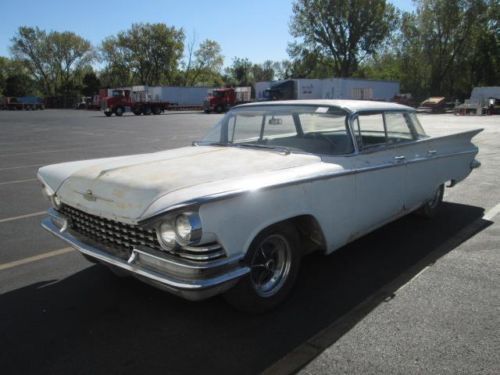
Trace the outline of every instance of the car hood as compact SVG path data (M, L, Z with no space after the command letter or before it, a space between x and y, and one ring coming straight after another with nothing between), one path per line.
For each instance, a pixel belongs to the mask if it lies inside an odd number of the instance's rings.
M201 197L220 193L242 187L249 188L257 182L261 185L265 181L272 181L280 172L304 174L311 170L311 165L320 164L320 158L306 154L287 154L269 150L244 149L235 147L198 146L181 148L155 153L121 157L72 162L52 165L40 168L39 179L58 195L62 202L90 213L116 220L128 222L136 222L150 216L152 212L161 209L161 205L172 205Z

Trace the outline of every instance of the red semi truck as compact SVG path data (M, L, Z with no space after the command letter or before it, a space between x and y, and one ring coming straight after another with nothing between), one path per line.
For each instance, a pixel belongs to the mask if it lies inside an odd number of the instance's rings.
M112 90L112 95L104 98L101 103L101 107L104 111L105 115L109 117L113 114L117 116L121 116L126 112L131 112L138 116L142 114L147 115L153 114L157 115L168 109L172 103L163 101L154 101L148 100L147 93L141 92L131 92L131 90L121 89Z
M218 88L213 90L204 101L203 108L205 113L209 113L213 111L219 113L224 112L233 106L251 101L251 87L238 87L236 88Z

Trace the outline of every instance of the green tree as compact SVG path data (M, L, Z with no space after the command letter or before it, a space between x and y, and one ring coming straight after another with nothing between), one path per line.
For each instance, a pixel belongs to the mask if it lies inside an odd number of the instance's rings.
M309 57L319 58L322 63L326 63L330 65L336 77L349 77L357 70L359 62L379 49L397 26L398 18L398 12L393 6L384 0L297 0L293 5L293 16L290 27L291 35L302 41L295 45L296 55L305 54Z
M231 66L226 69L226 82L231 85L242 86L246 86L250 85L255 82L252 73L252 67L253 65L248 58L241 58L235 57Z
M101 82L93 70L91 70L83 75L82 82L82 91L81 91L84 96L91 96L96 95L101 87Z
M252 67L252 74L254 82L265 81L272 81L274 78L276 74L275 73L276 64L271 61L272 60L267 60L263 62L265 63L259 64L254 64Z
M185 86L193 86L197 84L201 84L210 85L221 82L221 70L224 63L224 58L221 52L222 50L219 44L215 41L207 39L200 43L199 47L194 53L194 61L192 58L190 52L185 72Z
M37 93L36 86L29 72L23 63L19 61L0 56L0 95L9 96L17 96L36 95Z
M88 65L96 58L90 42L71 32L54 32L47 33L41 29L23 26L19 28L17 33L11 40L11 52L16 59L23 62L45 95L69 95L78 84L75 80L82 68Z
M107 64L104 70L110 73L119 73L122 78L128 81L130 76L133 83L149 85L158 85L171 82L175 76L178 64L184 48L184 30L168 26L162 23L150 24L140 24L132 24L130 29L119 33L104 40L101 47L101 57ZM117 86L129 84L131 82L122 82Z

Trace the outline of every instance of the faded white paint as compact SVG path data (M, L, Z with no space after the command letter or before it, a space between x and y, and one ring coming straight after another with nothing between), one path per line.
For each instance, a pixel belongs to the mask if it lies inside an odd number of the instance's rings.
M431 138L402 144L379 151L336 157L294 153L287 154L274 151L212 146L187 147L149 154L57 164L40 168L38 177L67 204L92 214L133 224L156 215L167 209L185 202L201 201L199 211L204 233L220 242L231 256L247 251L252 240L261 230L274 223L300 215L311 215L319 222L326 241L328 253L360 236L415 209L432 197L439 184L452 180L459 182L471 172L471 163L478 150L470 141L477 131L447 136ZM375 109L408 109L396 104L331 100L303 102L319 105L337 105L352 111ZM96 200L85 199L85 193L90 189ZM208 199L226 194L230 194L224 199ZM395 161L395 157L405 157L402 163Z

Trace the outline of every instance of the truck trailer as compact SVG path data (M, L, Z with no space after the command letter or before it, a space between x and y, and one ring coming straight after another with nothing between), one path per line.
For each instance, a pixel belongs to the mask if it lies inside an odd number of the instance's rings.
M277 81L269 81L257 82L255 86L256 100L270 100L335 99L374 100L389 101L400 92L400 85L398 81L379 80L375 80L355 78L328 78L324 79L292 79Z

